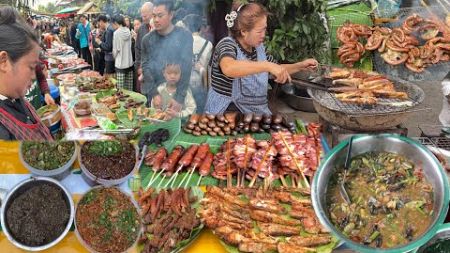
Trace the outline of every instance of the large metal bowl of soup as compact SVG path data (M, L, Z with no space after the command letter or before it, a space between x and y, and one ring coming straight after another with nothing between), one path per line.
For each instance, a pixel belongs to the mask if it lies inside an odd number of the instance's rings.
M362 135L353 137L350 167L345 171L344 165L350 139L343 141L330 152L320 166L315 175L312 185L312 201L316 214L323 225L329 228L332 233L357 252L408 252L416 249L431 239L444 220L448 210L449 198L448 180L439 162L428 149L417 142L402 136L387 134L381 135ZM350 203L345 202L345 192L350 196ZM363 177L367 177L367 181L362 181Z

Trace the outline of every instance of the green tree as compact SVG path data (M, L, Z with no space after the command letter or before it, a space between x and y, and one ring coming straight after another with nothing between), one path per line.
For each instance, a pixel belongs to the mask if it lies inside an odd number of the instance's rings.
M138 0L134 1L124 0L93 0L94 3L104 12L110 15L118 14L122 14L136 18L140 16L139 12L141 7L143 3L147 1L148 0Z
M327 26L327 19L325 12L328 0L257 0L268 9L271 14L268 21L268 34L265 44L269 52L280 62L296 62L306 58L313 57L324 63L331 63L331 58L329 44L329 36ZM217 1L225 1L231 4L232 0L215 0L210 3L210 9L214 9ZM247 0L242 0L241 3L247 3Z
M50 2L45 6L43 5L39 5L37 9L39 11L45 13L55 13L63 9L63 7L61 6L56 6L54 3Z
M14 7L20 12L29 12L32 6L34 5L35 1L36 0L2 0L0 3L0 4L7 5Z

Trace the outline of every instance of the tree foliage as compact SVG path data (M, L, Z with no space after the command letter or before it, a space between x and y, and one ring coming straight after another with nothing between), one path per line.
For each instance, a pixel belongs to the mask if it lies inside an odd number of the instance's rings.
M65 7L60 6L56 6L55 3L51 2L48 3L48 4L44 6L45 5L39 5L37 9L39 11L45 13L55 13L63 9Z
M265 44L268 50L275 58L281 62L296 62L306 58L313 57L324 63L329 63L331 59L329 47L329 36L326 28L327 24L325 12L327 3L327 0L257 0L268 9L271 14L268 23L268 34ZM221 1L227 1L231 4L232 0L215 0L210 4L210 9L214 9L216 2ZM242 0L241 3L247 3L247 0Z
M147 1L148 0L137 0L133 1L125 0L93 0L94 3L104 12L110 15L121 14L136 18L140 16L140 9L143 3Z
M35 0L2 0L0 3L0 5L7 5L11 6L15 8L20 12L24 13L25 12L29 12L34 4L35 2Z

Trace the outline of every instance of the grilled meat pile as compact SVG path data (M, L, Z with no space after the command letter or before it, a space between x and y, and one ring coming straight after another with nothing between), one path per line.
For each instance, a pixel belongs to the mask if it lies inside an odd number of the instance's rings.
M152 187L144 193L141 189L139 196L139 204L142 209L142 217L144 225L144 232L139 242L145 244L142 252L147 253L170 252L177 248L178 243L190 237L192 230L201 225L200 220L196 215L196 210L191 205L196 202L196 198L190 196L190 189L161 190L160 192L156 193Z
M337 93L336 98L343 102L350 103L372 105L379 103L379 98L388 98L405 100L409 98L407 92L396 91L394 85L387 77L375 72L367 72L351 69L333 68L329 77L333 79L333 85L342 85L345 87L335 88L334 89Z
M154 152L147 153L145 160L145 164L150 167L155 172L161 171L165 173L165 175L170 176L177 172L181 172L183 168L189 171L198 170L199 174L206 177L210 172L212 161L212 154L209 146L206 142L200 145L192 145L186 149L181 146L176 146L170 153L163 147Z
M258 252L277 251L281 253L286 252L309 252L315 247L332 243L332 237L320 224L312 208L309 189L303 188L279 188L272 190L264 191L253 188L220 188L212 186L207 188L207 193L201 203L200 215L203 223L225 242L236 247L243 252ZM302 237L302 232L310 234Z
M210 114L192 114L183 128L184 132L197 136L204 135L217 136L234 135L248 133L260 133L284 130L295 131L295 124L280 114L271 115L267 114L262 115L251 113L247 113L243 114L239 113L227 113L223 114L214 115Z
M257 177L266 178L270 181L280 178L285 186L284 176L289 175L298 180L299 175L313 176L314 173L318 166L322 149L320 138L320 125L316 124L308 124L309 135L299 134L293 134L288 131L273 132L271 141L264 140L257 141L248 135L241 138L227 140L221 147L219 151L214 157L213 163L214 169L212 176L221 180L225 180L232 181L226 175L237 175L239 185L243 184L244 178L250 179L253 184Z
M435 16L426 19L417 14L414 14L405 19L401 26L392 29L385 27L371 27L364 25L346 23L337 30L337 38L342 44L338 51L338 55L340 62L348 67L353 67L354 63L360 60L365 51L373 51L378 50L385 62L391 65L397 65L404 64L410 70L417 73L423 72L425 68L431 65L450 60L450 26ZM420 43L421 39L425 43Z

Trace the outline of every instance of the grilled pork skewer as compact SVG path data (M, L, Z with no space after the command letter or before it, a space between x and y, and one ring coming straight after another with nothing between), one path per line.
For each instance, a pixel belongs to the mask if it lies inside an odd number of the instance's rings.
M156 177L157 179L162 173L166 172L172 174L175 166L183 154L185 148L179 145L174 148L170 154L167 159L165 159L161 166L161 170ZM161 185L165 178L166 178L167 174L164 174L159 184L158 183L157 189Z
M175 182L177 177L179 173L182 169L184 167L188 167L191 163L197 151L199 146L197 145L191 145L181 157L178 162L178 167L175 171L175 172L167 183L165 187L167 187L171 182L173 188L173 183ZM169 177L173 171L169 170L169 174L170 172ZM172 166L172 168L175 168L175 166Z
M157 172L160 168L164 160L166 159L167 155L167 150L163 147L162 147L152 156L154 157L149 157L149 159L148 160L146 156L146 160L145 163L147 166L151 166L154 173L153 174L149 181L148 187L146 188L149 188L157 177L156 176Z
M192 176L196 169L200 166L207 155L210 151L209 152L210 149L209 144L205 143L204 143L199 146L195 156L190 166L189 173L186 174L182 180L179 185L181 187L184 181L188 178L188 182L189 182ZM188 184L188 183L187 182L185 188Z

